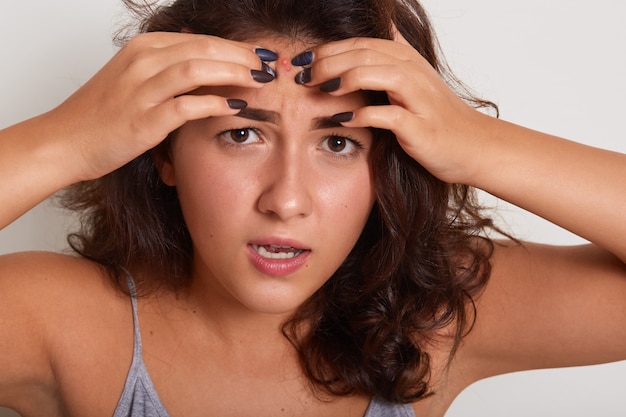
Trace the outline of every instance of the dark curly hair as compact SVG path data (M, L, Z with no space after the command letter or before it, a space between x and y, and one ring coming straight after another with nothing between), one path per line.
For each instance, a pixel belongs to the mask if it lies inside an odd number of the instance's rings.
M473 323L475 311L472 301L485 285L490 273L490 258L494 245L485 235L485 229L493 227L492 222L482 215L473 190L467 186L441 182L406 154L389 131L376 130L371 159L376 202L360 238L346 260L327 282L309 299L283 327L283 332L300 354L303 369L315 387L333 395L347 395L359 392L381 397L392 402L412 402L429 395L430 360L426 349L437 332L452 327L451 342L454 352ZM187 285L191 273L192 244L177 198L176 189L162 184L149 151L113 173L96 180L78 184L69 189L65 197L65 205L82 213L82 230L69 237L71 245L79 254L104 266L120 289L125 289L125 270L132 271L144 295L161 287L177 290ZM180 0L165 6L124 1L140 18L139 32L167 31L174 32L188 31L244 41L275 35L321 43L355 37L392 38L392 23L460 96L475 107L495 107L491 103L473 98L442 62L427 15L419 3L413 0ZM369 96L377 105L386 103L386 94L372 91Z

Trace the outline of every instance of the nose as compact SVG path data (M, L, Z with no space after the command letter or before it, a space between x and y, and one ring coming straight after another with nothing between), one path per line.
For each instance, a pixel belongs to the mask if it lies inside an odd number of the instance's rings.
M261 174L262 180L262 191L258 201L258 208L260 212L271 215L283 221L306 217L311 214L313 206L312 192L316 178L305 157L295 155L296 152L280 152L267 161L267 165Z

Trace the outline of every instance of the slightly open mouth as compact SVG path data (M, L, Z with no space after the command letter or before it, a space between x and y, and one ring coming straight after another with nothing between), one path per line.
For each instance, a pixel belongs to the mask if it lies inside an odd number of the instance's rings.
M292 259L300 255L304 250L299 249L288 246L268 245L252 245L253 249L262 257L267 259L278 260L285 260Z

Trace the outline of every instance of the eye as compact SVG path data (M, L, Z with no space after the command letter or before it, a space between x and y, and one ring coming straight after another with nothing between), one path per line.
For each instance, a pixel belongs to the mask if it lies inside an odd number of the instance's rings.
M236 129L232 129L222 132L219 136L229 142L239 144L243 144L259 142L260 138L255 130L251 128L238 128Z
M334 152L339 153L343 151L348 145L348 141L346 138L338 137L332 137L327 139L327 144L329 149Z
M349 156L357 153L362 148L361 144L357 141L353 139L347 137L335 135L327 136L322 143L322 148L334 154Z

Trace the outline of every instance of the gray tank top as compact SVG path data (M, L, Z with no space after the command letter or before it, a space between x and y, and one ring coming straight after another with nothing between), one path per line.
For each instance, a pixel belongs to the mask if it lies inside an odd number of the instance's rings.
M134 282L129 277L128 282L131 295L134 329L134 346L133 357L122 395L115 410L114 417L171 417L161 402L143 361L141 337L137 312L137 305ZM415 417L411 404L395 404L389 403L373 397L364 417Z

